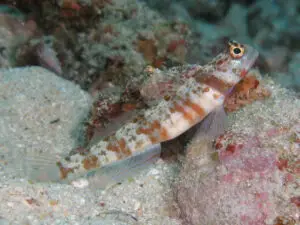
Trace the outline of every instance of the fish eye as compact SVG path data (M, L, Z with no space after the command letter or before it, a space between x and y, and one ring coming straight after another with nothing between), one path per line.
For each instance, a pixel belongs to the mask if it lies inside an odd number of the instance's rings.
M241 58L244 54L245 49L244 48L243 46L239 45L230 45L230 49L229 51L232 58L237 59Z

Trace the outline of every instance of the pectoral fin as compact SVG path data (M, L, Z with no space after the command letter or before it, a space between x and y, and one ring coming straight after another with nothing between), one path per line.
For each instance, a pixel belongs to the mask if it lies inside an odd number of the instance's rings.
M219 136L220 135L224 133L228 125L228 122L227 115L222 105L215 110L208 114L203 121L202 121L197 125L196 126L196 131L193 138L200 138L204 139L213 140Z

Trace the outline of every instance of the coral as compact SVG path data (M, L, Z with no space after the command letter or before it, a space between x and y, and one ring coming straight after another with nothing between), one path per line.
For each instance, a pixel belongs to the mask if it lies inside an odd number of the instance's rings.
M14 67L19 66L38 65L48 69L58 74L62 73L60 63L56 57L56 53L53 49L51 45L51 37L42 37L39 29L34 21L30 19L20 19L12 16L8 14L4 14L0 16L0 21L2 28L0 31L2 35L1 34L0 46L1 50L0 59L0 67Z
M274 225L296 225L296 220L292 218L281 216L280 216L276 218Z
M142 53L146 61L150 64L156 63L155 62L157 53L157 49L155 45L155 41L150 39L148 40L138 40L138 51Z
M19 9L29 14L31 19L36 21L43 34L53 37L53 50L57 52L57 56L62 67L62 71L61 76L77 83L84 89L90 89L97 80L101 79L105 76L124 88L126 84L133 77L137 78L144 67L148 64L158 67L162 67L166 64L177 63L181 64L185 62L186 49L186 44L189 31L186 25L178 21L166 21L161 16L150 9L144 4L137 1L130 1L126 0L118 1L111 0L79 1L74 0L54 1L28 1L22 0L15 3L9 0L5 0L6 4L13 4ZM27 58L32 55L30 45L26 45L20 52L20 57ZM33 64L37 63L27 63L26 60L21 60L20 65ZM174 46L171 50L170 45ZM180 42L174 45L178 40Z
M277 202L278 189L282 185L277 179L278 174L277 159L276 153L261 146L262 144L254 137L242 137L241 135L231 134L230 144L224 145L218 152L218 157L220 164L214 169L204 165L198 166L194 160L201 160L198 158L188 158L186 166L182 172L182 177L189 173L197 183L201 184L196 187L190 186L190 178L186 178L181 181L189 183L180 183L177 193L178 200L186 218L189 224L196 224L200 219L205 224L213 223L222 224L265 224L264 222L274 216L280 206ZM213 216L213 214L223 214L221 223L218 218ZM196 142L192 143L188 151L194 151ZM282 172L279 179L284 180L285 175ZM196 179L195 174L195 169L199 174ZM197 198L197 193L205 193ZM296 209L290 205L290 209L295 211ZM233 139L237 139L238 143L234 143ZM281 204L287 206L288 202L282 203ZM206 153L212 155L213 151ZM210 161L209 165L214 165ZM297 200L292 198L292 202Z
M23 21L16 18L7 14L0 14L0 44L0 67L11 67L16 66L16 51L23 45L36 35L37 29L36 23L31 20Z

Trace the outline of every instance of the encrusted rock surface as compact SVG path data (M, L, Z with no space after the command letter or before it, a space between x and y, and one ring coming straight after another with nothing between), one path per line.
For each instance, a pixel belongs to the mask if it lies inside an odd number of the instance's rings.
M187 156L180 174L175 194L181 211L181 215L186 224L234 224L239 225L262 224L281 224L276 222L281 218L286 218L289 224L299 224L299 204L294 202L300 196L299 179L300 145L299 140L300 116L300 101L294 93L277 87L271 81L268 86L272 93L270 99L260 102L256 102L235 113L230 116L231 125L226 133L217 139L214 146L201 138L195 136L187 148Z

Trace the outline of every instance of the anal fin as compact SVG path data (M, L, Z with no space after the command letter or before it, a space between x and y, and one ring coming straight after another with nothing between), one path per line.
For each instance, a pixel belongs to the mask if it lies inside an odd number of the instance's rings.
M92 188L99 189L97 188L103 189L107 187L124 181L124 179L129 178L137 174L138 172L152 164L160 157L161 151L161 144L155 144L148 147L142 151L125 159L112 163L90 172L87 175L90 187Z

